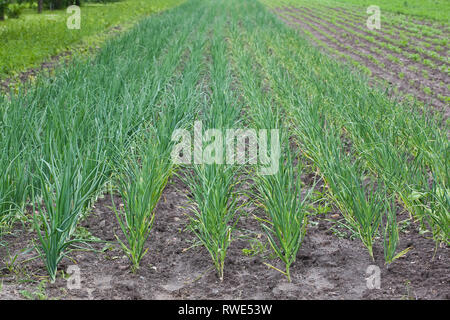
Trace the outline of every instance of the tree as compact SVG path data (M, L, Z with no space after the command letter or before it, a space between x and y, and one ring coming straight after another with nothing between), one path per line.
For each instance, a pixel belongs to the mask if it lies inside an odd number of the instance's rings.
M10 1L11 0L0 0L0 21L2 21L6 18L5 17L6 10Z
M38 13L42 13L43 7L43 0L38 0L38 6L37 10L38 8Z
M55 10L62 9L74 4L80 6L81 4L81 0L40 0L38 1L43 1L43 5L51 10Z

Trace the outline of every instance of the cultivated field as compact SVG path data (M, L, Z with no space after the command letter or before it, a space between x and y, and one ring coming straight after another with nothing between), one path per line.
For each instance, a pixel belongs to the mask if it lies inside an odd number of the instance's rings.
M34 83L21 85L16 93L0 94L0 299L449 299L449 247L450 208L448 120L448 26L436 12L414 11L411 16L382 11L382 29L371 31L365 28L366 12L356 1L236 0L187 0L178 6L147 17L126 32L106 42L96 55L77 57L54 70L54 76L39 75ZM372 288L367 278L379 269L380 288ZM230 128L235 130L237 141L230 144Z
M449 45L448 40L449 26L443 22L429 20L385 11L381 13L381 30L369 30L366 25L368 17L366 7L349 5L345 2L327 1L278 0L280 1L265 1L281 19L293 27L298 29L315 43L335 56L349 61L368 74L379 80L395 94L400 91L402 96L411 101L415 99L431 105L444 112L444 118L448 119L448 105L450 101L448 79L450 74L449 67Z

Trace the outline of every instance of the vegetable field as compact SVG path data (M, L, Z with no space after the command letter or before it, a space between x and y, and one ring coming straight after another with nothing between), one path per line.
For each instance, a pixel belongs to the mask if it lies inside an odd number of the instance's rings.
M293 27L298 29L315 44L323 48L337 58L348 61L364 72L382 82L395 95L401 94L402 98L412 101L416 99L425 104L430 104L439 110L444 111L444 119L448 118L449 91L448 80L450 74L448 57L449 49L448 42L449 26L443 22L423 20L417 17L397 14L387 11L382 13L382 25L380 30L369 30L366 25L368 16L364 8L346 5L331 1L325 2L319 1L282 0L266 2L280 18Z
M450 206L448 120L448 26L439 15L403 15L390 11L383 14L381 31L365 29L366 12L364 7L333 5L333 1L261 0L188 0L177 6L144 18L130 30L107 41L96 55L75 58L54 70L53 76L41 74L34 83L21 85L16 92L0 94L0 299L450 299L449 260ZM367 279L376 268L382 285L373 289Z

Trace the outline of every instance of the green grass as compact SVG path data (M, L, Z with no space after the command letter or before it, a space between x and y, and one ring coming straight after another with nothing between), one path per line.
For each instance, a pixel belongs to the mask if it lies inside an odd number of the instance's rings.
M107 38L107 34L102 34L106 29L123 24L122 28L127 27L127 23L134 23L144 16L156 13L179 4L182 0L154 0L150 1L138 0L124 0L126 1L103 4L84 3L81 9L81 30L71 30L67 28L66 23L67 19L70 15L64 10L46 11L39 15L33 10L26 10L19 19L11 19L0 22L0 38L2 42L0 49L0 79L5 77L14 75L18 72L37 65L49 58L71 48L83 41L82 49L98 45Z
M443 22L449 22L450 3L445 0L379 0L375 1L365 0L335 0L337 2L365 7L372 5L378 5L380 9L395 13L399 13L407 15L411 15Z

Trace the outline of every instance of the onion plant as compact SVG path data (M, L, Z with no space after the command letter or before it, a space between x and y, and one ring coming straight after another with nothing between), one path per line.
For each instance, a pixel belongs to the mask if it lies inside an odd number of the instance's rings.
M117 165L118 175L118 190L124 205L118 209L113 204L113 208L125 239L124 242L116 236L123 250L128 257L132 265L132 270L136 271L139 267L140 262L148 249L145 249L145 244L150 234L153 225L155 214L155 208L167 183L168 179L171 175L172 165L166 151L166 153L160 154L161 149L154 145L155 137L154 132L149 132L145 138L134 138L137 140L133 147L123 157L121 163ZM153 131L152 127L149 131Z
M222 159L212 162L204 158L203 153L200 163L194 164L184 178L192 196L192 215L190 215L190 228L210 254L217 272L218 277L222 281L224 277L224 266L227 250L232 240L232 233L238 220L238 192L236 186L240 165L227 163ZM205 101L202 110L203 127L210 129L215 129L224 137L227 128L232 128L238 124L238 118L240 111L231 87L232 78L227 59L225 27L226 23L225 16L212 13L215 18L213 36L208 44L210 56L208 63L209 85L206 89L209 94L210 101ZM227 141L220 139L219 148L226 149ZM195 143L199 143L203 146L204 140ZM220 10L216 6L214 10Z
M385 264L389 265L395 260L399 258L408 252L412 248L409 247L400 252L401 253L396 254L396 250L398 246L399 242L399 233L397 219L395 209L396 211L395 205L392 200L387 207L384 215L385 219L384 227L383 240L384 254Z
M2 170L0 173L0 233L7 223L9 219L11 212L12 207L16 204L10 201L13 190L12 189L12 185L9 180L10 164L5 161L5 153L0 154L0 167Z
M195 165L192 173L187 174L186 180L192 195L192 201L194 204L192 208L193 215L190 216L190 223L189 227L208 251L212 259L219 278L222 282L224 275L224 266L227 250L232 240L232 233L238 220L238 194L235 190L236 180L236 168L233 166L227 166L219 164L203 164L199 165Z
M255 180L256 188L255 198L257 202L264 210L267 218L258 218L267 236L270 245L278 257L282 260L285 265L285 274L290 282L291 281L290 266L295 262L297 253L300 248L306 232L308 217L307 205L313 188L303 194L302 182L300 178L301 172L301 160L296 167L293 162L293 157L287 146L284 151L283 155L279 160L278 170L275 174L269 175L258 175Z
M283 121L291 128L291 132L298 138L303 154L311 160L318 169L328 187L329 195L342 212L346 220L346 226L358 235L372 256L373 243L379 229L384 203L383 198L376 188L377 182L367 178L364 169L359 163L354 161L351 155L346 152L339 128L327 114L324 108L321 95L312 95L307 90L311 86L318 85L317 81L303 86L295 82L285 64L280 64L270 51L283 46L271 45L272 39L266 32L262 32L257 28L250 26L254 29L253 38L261 43L268 43L269 48L263 45L257 45L249 44L255 60L262 65L260 69L268 71L262 76L268 79L268 84L272 89L275 95L275 100L287 114ZM299 64L305 64L304 68L299 68L299 72L304 78L314 73L301 58ZM266 24L279 29L278 22L273 21L268 17ZM323 87L320 94L327 93L327 88ZM289 64L291 59L287 59ZM245 64L241 67L246 68Z
M154 107L151 119L151 124L143 124L140 129L130 138L124 152L120 155L115 167L118 184L117 188L124 205L118 209L113 204L113 208L126 241L117 238L122 248L130 260L134 272L139 268L140 262L146 253L145 244L150 235L155 217L155 208L169 179L175 170L171 157L172 148L174 143L171 138L173 132L177 129L185 127L187 121L193 117L192 109L196 95L191 91L199 72L198 68L191 69L196 62L198 51L186 67L190 71L185 80L189 85L184 82L172 89L174 93L173 97L164 99L162 106Z
M18 217L29 197L29 186L31 181L30 172L30 159L32 155L24 142L28 133L31 128L28 128L29 123L28 112L19 108L12 108L10 101L6 101L6 98L0 97L0 227L9 225L14 219ZM27 123L24 129L23 122Z
M408 198L414 207L418 216L422 218L422 222L423 224L427 223L430 228L437 245L439 242L450 243L450 189L439 182L437 178L433 175L431 186L428 185L428 177L425 175L421 177L423 185L427 184L425 191L419 192L416 190L411 191Z
M118 192L123 202L123 207L113 208L125 239L117 238L123 250L130 260L133 272L137 271L144 256L147 252L146 242L150 236L155 217L155 209L165 187L176 168L171 158L171 153L174 142L171 137L175 130L183 128L193 119L195 113L194 108L197 104L198 94L195 90L201 71L201 60L203 45L197 42L206 34L204 30L189 36L190 30L183 30L182 35L174 40L174 49L165 55L160 70L164 77L173 77L172 84L167 78L164 82L166 87L160 88L161 82L149 81L150 85L144 93L151 98L152 104L148 105L146 99L139 99L138 105L148 117L148 122L138 118L137 124L138 130L128 140L125 145L124 151L120 153L115 166ZM190 48L190 58L183 63L184 70L182 80L178 73L171 74L176 71L173 66L181 57L190 39L195 43ZM190 23L194 22L195 16L190 18ZM197 26L201 28L205 22ZM160 99L156 99L157 93Z
M358 234L363 243L366 247L371 257L373 258L373 244L381 222L381 217L386 207L385 198L381 192L373 186L365 187L361 178L358 174L358 170L352 165L344 161L331 163L330 160L329 166L324 169L323 175L333 198L338 205L345 219L347 227L354 233Z
M267 236L270 245L276 254L285 264L285 272L270 265L269 266L284 273L291 282L290 266L295 262L296 256L301 245L306 232L308 216L307 203L313 188L304 195L300 177L301 173L301 161L299 157L297 166L294 165L294 157L291 153L289 139L289 131L285 128L280 130L282 135L280 143L283 147L279 150L280 154L277 167L274 174L268 175L257 174L254 180L256 191L251 195L263 209L266 217L258 217ZM245 98L249 106L246 111L250 123L261 129L274 129L282 127L282 113L277 104L273 104L269 95L264 86L263 77L256 68L251 68L253 60L244 49L242 39L236 40L242 34L236 25L232 25L233 53L236 57L236 70L239 74ZM277 143L275 140L270 143Z

